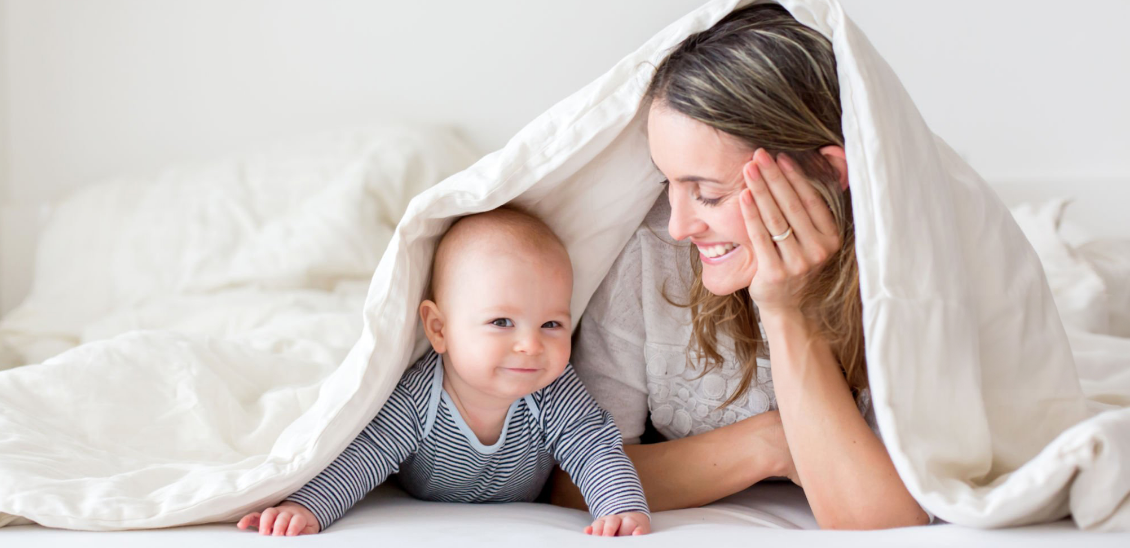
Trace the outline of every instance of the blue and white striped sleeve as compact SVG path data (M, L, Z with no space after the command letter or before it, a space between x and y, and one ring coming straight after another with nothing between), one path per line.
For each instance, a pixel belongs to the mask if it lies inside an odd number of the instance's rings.
M413 397L402 381L395 389L376 417L362 431L358 436L329 466L301 488L286 499L300 504L311 511L319 521L320 529L324 530L373 489L399 470L399 465L418 449L422 433L420 416Z
M649 512L642 486L634 466L623 450L621 435L610 414L599 408L569 364L561 376L544 390L541 405L541 413L548 447L557 461L579 488L593 516L597 518L627 512Z

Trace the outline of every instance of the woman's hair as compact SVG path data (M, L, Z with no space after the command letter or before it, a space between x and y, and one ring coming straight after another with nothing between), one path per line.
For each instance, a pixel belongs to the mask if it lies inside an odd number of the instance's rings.
M739 139L752 150L762 148L774 156L783 152L795 160L830 207L844 243L810 279L801 298L801 309L810 322L821 331L839 362L856 398L867 385L858 267L855 254L850 191L841 191L838 173L819 150L826 145L844 146L836 62L830 42L822 34L797 22L785 9L775 4L758 4L734 11L711 28L686 38L658 67L644 98ZM738 291L726 296L712 295L702 284L700 259L691 247L691 259L695 275L687 303L671 303L691 309L693 318L692 348L697 348L704 362L704 374L724 361L718 350L718 332L731 336L742 370L741 384L723 407L743 397L755 376L759 346L763 344L757 325L757 313L748 291Z

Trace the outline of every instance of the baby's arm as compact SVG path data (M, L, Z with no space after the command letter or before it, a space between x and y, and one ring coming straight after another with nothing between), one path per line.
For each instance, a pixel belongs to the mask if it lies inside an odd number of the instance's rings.
M369 492L398 470L400 464L418 448L421 431L419 416L409 394L398 385L377 416L329 466L278 506L244 516L237 525L242 529L254 526L264 535L287 536L316 533L328 527Z
M602 535L618 535L643 534L650 531L650 518L645 496L637 473L631 461L624 453L620 434L610 414L600 408L588 394L570 365L559 379L546 389L542 414L550 447L556 460L578 486L592 514L598 519L585 531L589 534Z

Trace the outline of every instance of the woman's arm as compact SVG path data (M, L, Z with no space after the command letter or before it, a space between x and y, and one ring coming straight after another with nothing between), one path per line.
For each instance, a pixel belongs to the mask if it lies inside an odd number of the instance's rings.
M816 272L830 255L844 245L839 227L827 206L795 162L782 153L776 160L761 148L743 170L748 189L741 193L740 206L757 260L757 271L749 287L750 298L757 304L770 349L774 387L787 441L802 485L820 528L845 529L870 529L926 524L928 517L902 483L884 447L859 413L839 364L822 334L810 326L799 307L799 298L811 272ZM845 152L839 147L824 147L821 151L840 175L840 183L846 187L848 178Z
M625 446L625 451L637 468L651 512L701 506L742 490L767 477L792 475L791 462L780 417L777 412L767 412L706 433L661 443ZM551 502L556 505L584 509L586 504L568 475L559 469L554 474Z
M859 412L838 364L827 343L810 328L800 312L762 314L762 323L769 339L774 385L784 430L796 469L818 524L824 529L874 529L927 524L930 519L910 494L899 477L883 444L870 429Z

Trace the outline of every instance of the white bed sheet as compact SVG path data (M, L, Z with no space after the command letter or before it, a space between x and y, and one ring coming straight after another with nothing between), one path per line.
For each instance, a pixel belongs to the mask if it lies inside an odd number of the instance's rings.
M91 532L50 529L34 525L10 527L0 532L4 547L149 548L156 545L162 548L218 548L260 546L346 547L412 543L413 548L439 548L487 546L534 546L541 548L624 545L690 548L700 546L714 548L741 545L850 548L955 546L1016 547L1124 547L1130 545L1130 535L1081 531L1069 520L1011 529L981 530L948 524L870 532L819 531L801 489L789 483L764 483L704 508L655 513L653 534L645 537L612 539L587 537L580 532L591 520L586 512L532 503L517 503L500 506L437 503L417 500L389 485L378 489L322 534L283 539L263 538L252 532L238 530L233 524L214 524L154 530L111 532Z

